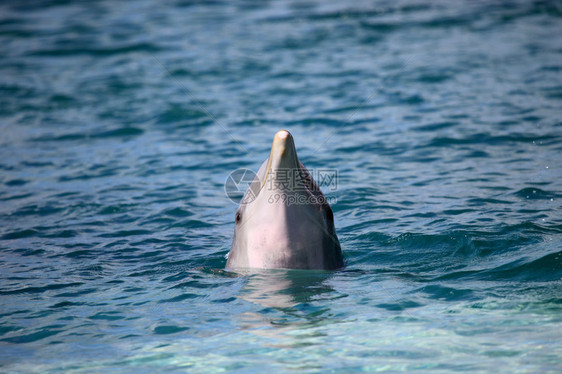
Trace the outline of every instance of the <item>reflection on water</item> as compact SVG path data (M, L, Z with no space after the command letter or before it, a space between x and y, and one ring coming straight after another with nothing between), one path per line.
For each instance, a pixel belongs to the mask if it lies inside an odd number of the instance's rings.
M249 331L260 336L281 339L274 346L311 344L310 338L326 335L313 330L306 332L306 330L326 324L333 318L333 314L327 304L321 305L315 302L342 297L342 295L335 292L329 282L334 273L321 271L285 270L266 270L247 273L247 282L238 295L242 299L263 307L263 308L242 313L236 316L240 329Z

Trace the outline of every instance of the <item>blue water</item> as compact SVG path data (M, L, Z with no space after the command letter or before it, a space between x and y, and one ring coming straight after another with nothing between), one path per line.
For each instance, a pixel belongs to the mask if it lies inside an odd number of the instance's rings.
M562 371L562 40L562 6L557 1L355 1L350 3L321 1L35 1L0 4L0 372L242 372L453 372L558 373ZM332 204L337 230L348 266L337 272L277 271L236 274L223 271L233 232L236 206L225 194L224 184L231 171L241 168L256 170L266 157L275 131L285 128L293 133L300 159L310 170L337 170L337 184L323 187Z

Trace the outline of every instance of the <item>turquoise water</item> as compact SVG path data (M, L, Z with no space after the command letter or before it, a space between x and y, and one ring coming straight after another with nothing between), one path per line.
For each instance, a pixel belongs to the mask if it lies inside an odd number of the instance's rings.
M210 2L170 1L161 2L137 1L28 1L0 7L0 372L255 372L452 372L559 373L562 369L562 38L562 6L556 1L404 1L374 2L276 1ZM234 227L235 204L225 195L224 184L231 171L241 168L256 170L267 156L274 133L283 128L293 132L301 161L311 170L337 169L337 186L326 186L347 266L335 272L278 271L235 274L223 271Z

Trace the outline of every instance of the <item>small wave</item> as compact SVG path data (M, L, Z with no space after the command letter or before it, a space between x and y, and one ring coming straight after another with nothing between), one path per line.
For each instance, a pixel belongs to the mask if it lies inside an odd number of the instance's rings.
M436 122L438 123L433 123L421 126L414 128L415 131L430 132L444 129L453 127L459 124L458 122Z
M520 190L514 193L514 195L522 199L537 200L546 200L557 199L560 197L557 193L547 191L534 187L528 187Z
M169 104L168 108L162 113L158 117L158 123L163 124L174 124L183 123L186 121L194 120L198 120L209 117L209 114L200 109L196 109L177 104ZM201 122L199 120L192 124L195 126L200 126Z
M539 281L543 282L554 281L558 281L562 280L562 251L551 253L534 260L530 260L524 257L501 266L483 272L482 276L490 279L499 280L505 279L523 281Z
M429 285L419 289L414 292L416 293L421 292L429 295L429 298L438 300L453 301L467 300L472 299L474 294L472 290L468 289L463 289L448 287L440 285Z
M90 316L87 318L94 320L101 320L112 321L121 320L125 318L120 312L114 311L109 311L107 312L100 312Z
M188 327L181 327L173 325L161 325L163 326L158 326L154 328L153 333L159 335L164 335L173 334L185 331L189 329Z
M5 185L8 186L12 187L13 186L21 186L26 184L30 181L23 179L12 179L5 182Z
M177 208L166 209L165 211L161 212L162 214L174 217L186 217L194 215L191 211L177 207Z
M199 297L199 295L190 293L185 293L168 299L160 300L159 303L179 302Z
M144 133L144 130L138 128L132 127L126 127L118 129L104 132L95 134L94 134L90 137L97 138L104 138L123 137L136 136L140 135Z
M26 238L34 236L37 234L37 230L28 229L24 229L26 230L21 230L13 231L2 236L1 238L4 240L10 240Z
M70 141L81 141L91 139L123 138L138 136L144 133L143 129L132 127L124 127L122 128L94 133L71 133L59 135L55 136L47 135L42 136L31 139L30 141L35 142L47 142Z
M3 291L5 290L0 290L0 295L9 295L24 294L28 293L37 294L42 293L48 291L63 289L64 288L75 287L79 286L83 284L82 282L72 282L74 283L58 284L53 284L41 287L25 287L17 289L9 290Z
M2 341L19 344L26 343L30 343L38 341L49 337L57 334L63 331L59 329L50 329L44 328L32 333L14 336L7 338L2 339Z
M388 310L394 312L399 311L403 311L408 309L415 308L423 306L423 304L410 300L403 300L393 303L387 303L377 304L376 307Z
M110 233L102 234L98 235L99 237L108 238L118 238L136 236L143 235L147 235L151 234L151 231L145 230L138 229L134 230L122 230Z
M163 50L162 48L150 43L139 43L117 47L82 48L76 48L66 49L62 48L42 49L37 50L30 53L31 56L46 57L65 57L81 55L90 55L94 57L100 57L142 52L147 53L155 53Z
M527 143L531 144L534 142L543 142L543 145L547 145L556 144L559 140L559 135L549 135L517 134L517 133L506 135L493 135L485 133L475 133L477 134L468 135L462 138L444 137L435 137L427 145L420 145L420 147L447 147L453 145L459 145L482 144L491 145L517 143Z
M441 234L429 234L407 233L396 236L391 236L374 232L369 232L357 235L348 241L355 250L345 251L349 264L358 263L364 265L388 266L408 272L429 276L433 279L488 278L491 271L497 271L503 277L514 275L509 272L513 267L526 264L525 259L521 259L521 248L544 243L544 235L553 235L560 232L559 226L543 226L530 222L520 224L499 226L489 231L459 230ZM556 264L548 268L548 260L529 266L542 267L551 274L545 278L561 278ZM557 256L545 258L560 261ZM363 249L361 242L369 243ZM512 263L516 259L524 263ZM474 267L479 262L483 267ZM489 264L494 266L488 269ZM526 277L533 278L530 274ZM537 279L542 277L538 274Z

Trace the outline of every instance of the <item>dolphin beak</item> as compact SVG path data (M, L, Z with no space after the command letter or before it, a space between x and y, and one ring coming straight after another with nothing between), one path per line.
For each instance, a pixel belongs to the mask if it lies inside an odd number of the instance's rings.
M260 189L263 187L273 171L280 170L286 170L289 172L293 170L300 170L299 163L293 138L289 132L285 130L277 132L273 140L267 167Z

